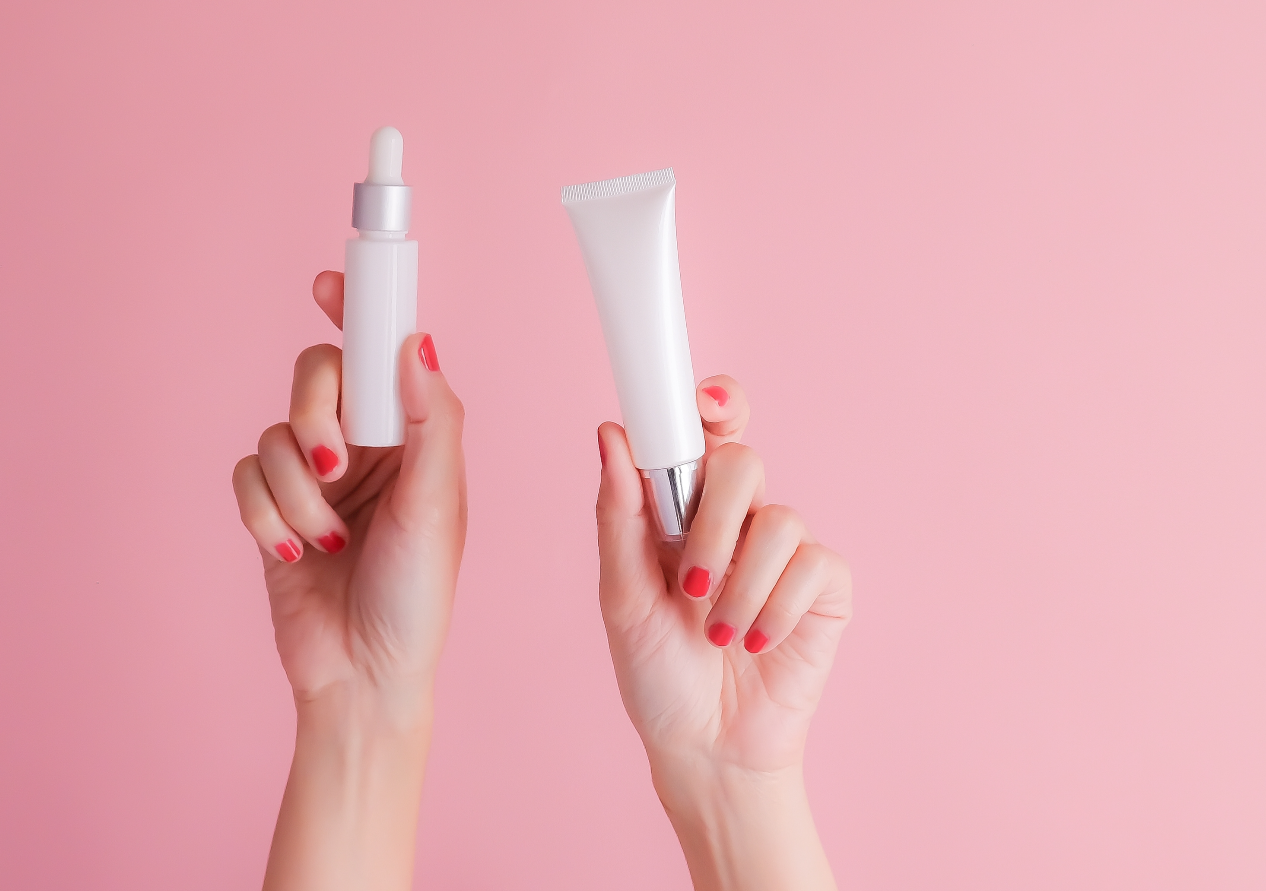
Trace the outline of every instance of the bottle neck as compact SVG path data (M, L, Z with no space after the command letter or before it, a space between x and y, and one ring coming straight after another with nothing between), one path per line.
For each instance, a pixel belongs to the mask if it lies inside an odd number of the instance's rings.
M408 232L400 231L365 230L358 230L360 239L374 241L404 241Z

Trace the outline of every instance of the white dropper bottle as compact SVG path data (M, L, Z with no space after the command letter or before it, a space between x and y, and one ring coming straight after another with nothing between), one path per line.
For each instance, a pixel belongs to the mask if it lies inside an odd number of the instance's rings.
M387 126L376 130L371 138L368 176L365 181L354 185L352 224L360 234L346 242L343 330L341 426L347 443L364 446L396 446L404 443L405 419L399 389L399 356L404 340L416 330L417 300L418 242L406 239L411 213L411 189L402 180L403 137L397 129Z

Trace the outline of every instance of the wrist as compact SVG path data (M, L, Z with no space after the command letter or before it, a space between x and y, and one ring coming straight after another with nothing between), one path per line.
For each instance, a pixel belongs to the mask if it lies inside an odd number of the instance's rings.
M409 703L408 708L380 695L341 685L297 703L296 746L290 781L324 789L327 800L331 791L336 792L338 807L350 820L375 824L387 812L395 815L412 814L411 824L416 818L433 722L431 701Z
M823 891L836 888L811 815L800 762L776 770L758 771L702 759L695 761L660 758L652 762L652 775L657 792L681 844L696 891L777 891Z
M295 756L292 771L292 781L298 774L305 780L335 781L349 799L344 804L372 811L389 791L397 799L404 795L419 798L430 741L432 723L430 707L402 713L377 701L339 695L297 703Z
M372 741L383 743L429 740L433 719L433 694L429 685L407 684L384 687L357 680L329 684L317 692L295 696L298 737L324 738L331 743L354 746L359 743Z
M270 855L265 887L406 889L410 886L417 820L431 729L429 701L404 709L375 695L362 695L349 686L334 686L314 696L296 698L297 726L295 752Z

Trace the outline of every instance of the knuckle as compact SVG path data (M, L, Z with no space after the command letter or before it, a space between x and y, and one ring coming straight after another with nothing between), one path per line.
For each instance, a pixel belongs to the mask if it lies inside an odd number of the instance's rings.
M799 615L792 612L785 603L779 600L770 600L762 611L761 621L763 625L770 629L778 630L786 628L793 628L799 620Z
M798 557L803 560L809 575L820 580L823 584L831 577L834 566L834 559L836 555L824 546L816 543L804 543L798 550Z
M805 524L796 510L788 506L779 504L770 504L762 507L757 511L753 521L754 525L759 523L761 528L767 532L776 536L799 539L805 530Z
M310 410L305 409L298 411L292 411L289 418L289 425L298 440L300 431L305 430L310 431L316 421L316 415Z
M257 454L252 454L239 460L234 467L232 474L232 480L235 491L239 492L240 498L240 488L246 484L258 473L259 461Z
M254 536L261 537L262 531L270 519L270 513L266 508L258 504L246 505L239 504L239 511L241 520L245 528Z
M294 493L291 498L279 503L283 519L294 528L304 530L316 530L323 531L332 526L322 499L313 497L305 493Z
M763 478L763 463L758 454L749 446L736 442L726 442L717 447L710 458L708 463L719 462L719 468L724 472L737 476L751 477L758 479Z
M852 579L851 568L841 555L821 544L815 544L814 547L820 561L819 570L828 574L837 588L844 591L852 591Z
M446 401L446 406L445 411L452 423L454 423L459 430L464 426L465 412L464 403L455 395L450 392L449 397Z
M261 456L267 451L273 451L289 444L292 437L290 424L286 422L280 422L269 427L263 431L258 442L258 451Z
M443 435L450 435L460 440L464 426L464 409L459 401L452 399L443 401L432 408L426 420L427 429Z
M842 588L850 597L853 589L853 581L851 568L847 562L835 554L838 565L838 570Z
M838 614L846 623L851 620L853 613L853 586L851 569L842 556L820 544L813 544L811 548L809 559L813 561L812 571L820 579L824 594L835 603Z
M294 368L296 378L309 374L316 369L336 361L341 357L341 350L333 345L326 343L309 346L301 351L296 358Z

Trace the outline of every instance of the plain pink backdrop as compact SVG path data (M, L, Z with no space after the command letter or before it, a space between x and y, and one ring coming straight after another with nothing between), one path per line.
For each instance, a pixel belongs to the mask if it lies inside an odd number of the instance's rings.
M0 14L0 370L4 379L0 605L0 886L25 889L228 889L259 883L292 746L293 706L275 653L256 549L238 522L228 474L265 426L285 417L292 359L306 344L339 338L309 299L315 272L341 266L353 182L363 177L369 132L387 122L404 131L422 258L421 319L469 413L470 539L440 684L439 720L420 823L418 888L686 889L689 880L617 694L595 598L595 426L619 414L582 263L558 195L561 185L674 165L679 179L679 244L696 373L734 373L755 405L749 440L766 458L772 498L792 504L854 565L857 610L809 743L810 796L842 888L1261 889L1266 882L1266 12L1260 2L638 3L547 0L535 3L8 3Z

